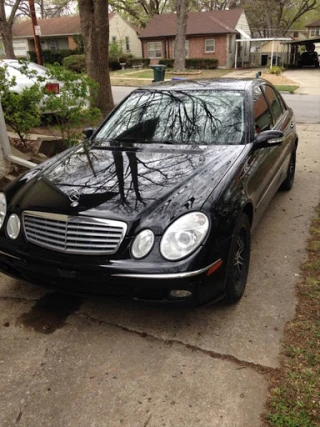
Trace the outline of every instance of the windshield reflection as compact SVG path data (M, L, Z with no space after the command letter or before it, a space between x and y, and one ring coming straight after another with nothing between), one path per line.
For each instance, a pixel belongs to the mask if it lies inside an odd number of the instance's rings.
M146 90L141 90L133 93L127 100L110 118L96 136L94 146L112 145L115 143L128 142L151 143L212 145L231 144L241 144L244 140L244 96L242 92L205 90L179 90L172 91L164 90L160 91Z

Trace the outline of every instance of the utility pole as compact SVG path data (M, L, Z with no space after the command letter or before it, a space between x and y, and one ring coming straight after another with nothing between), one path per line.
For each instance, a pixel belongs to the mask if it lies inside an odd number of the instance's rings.
M34 0L29 0L30 15L31 17L33 29L35 48L37 57L37 61L39 65L43 65L41 51L40 39L38 31L38 25L35 10Z

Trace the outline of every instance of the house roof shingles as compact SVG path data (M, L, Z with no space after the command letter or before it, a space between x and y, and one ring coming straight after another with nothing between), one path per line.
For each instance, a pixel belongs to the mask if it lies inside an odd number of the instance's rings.
M232 9L230 10L213 11L203 12L192 12L188 14L187 29L187 35L212 34L217 34L236 33L235 28L243 11L242 9ZM140 33L139 38L152 38L170 36L176 36L176 14L163 14L154 16Z
M38 19L38 24L41 29L41 36L63 36L72 35L81 33L80 18L79 16L62 16L62 17L43 19ZM13 25L13 38L26 37L33 37L33 32L31 20L24 21L18 22ZM109 20L115 15L111 12L109 15Z
M313 22L307 25L306 24L306 28L313 27L320 27L320 20Z

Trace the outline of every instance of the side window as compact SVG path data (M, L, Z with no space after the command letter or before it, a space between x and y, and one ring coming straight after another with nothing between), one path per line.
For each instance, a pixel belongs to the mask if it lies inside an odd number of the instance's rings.
M277 95L271 86L266 85L265 87L264 85L264 90L273 115L275 122L277 122L283 113L282 107L280 103Z
M253 103L254 101L253 109L255 125L255 133L259 133L262 131L269 130L273 127L273 123L271 114L267 103L265 97L261 91L260 87L255 87L253 93Z

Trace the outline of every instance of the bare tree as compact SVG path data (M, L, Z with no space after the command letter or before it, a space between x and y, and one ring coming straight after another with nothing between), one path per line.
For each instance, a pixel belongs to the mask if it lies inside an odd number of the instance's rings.
M190 0L190 10L195 11L208 11L221 10L230 9L234 8L239 7L240 1L241 0Z
M175 56L174 63L174 71L180 72L185 70L185 61L186 53L185 48L188 13L187 14L188 0L175 0L176 11L177 19L177 27L175 40L174 55Z
M21 0L16 0L12 3L10 12L9 17L6 16L5 5L5 0L0 0L0 34L2 38L7 59L8 58L14 59L15 57L13 46L12 32L12 28L17 10L20 4Z
M265 37L284 36L296 21L309 11L317 9L318 5L318 0L241 0L241 6L245 9L252 32Z
M84 39L84 47L86 60L86 64L88 75L98 83L100 87L96 101L96 105L105 117L113 107L113 99L111 89L111 85L109 73L109 31L108 8L108 0L79 0L79 8L81 28Z
M149 20L154 16L159 14L173 12L174 10L172 5L172 1L168 0L110 0L109 2L111 11L119 12L123 15L128 19L132 21L141 27L144 27Z
M74 0L37 0L35 2L37 14L41 19L48 18L58 17L72 13L71 12L71 7L76 5ZM30 17L30 12L29 8L28 1L21 1L19 8L18 16L26 16ZM9 3L13 0L6 0L6 3Z

